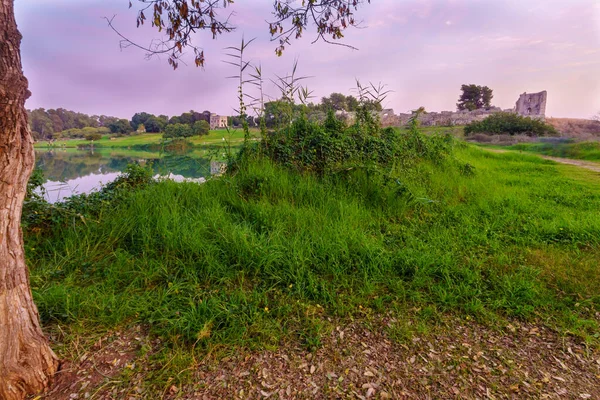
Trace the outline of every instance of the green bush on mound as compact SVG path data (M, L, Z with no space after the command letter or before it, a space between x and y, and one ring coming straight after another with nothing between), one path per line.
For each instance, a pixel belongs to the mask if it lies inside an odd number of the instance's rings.
M476 133L493 134L526 135L531 136L551 136L558 135L558 131L550 125L542 121L522 116L512 113L499 112L491 115L483 120L479 121L473 122L465 126L464 131L465 135L469 136Z
M395 168L408 168L423 160L428 160L438 164L448 161L453 162L452 151L455 141L451 135L424 135L419 131L416 117L411 122L408 130L402 131L392 128L381 128L378 120L368 111L358 111L357 120L353 125L347 126L330 112L324 122L309 121L304 114L297 117L289 126L267 134L262 142L244 146L233 166L234 168L243 165L246 157L265 156L278 165L300 172L314 173L318 176L344 174L351 170L367 169L385 174Z

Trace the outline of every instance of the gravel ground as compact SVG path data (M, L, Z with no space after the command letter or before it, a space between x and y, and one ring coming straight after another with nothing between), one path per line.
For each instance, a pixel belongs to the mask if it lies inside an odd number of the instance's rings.
M140 347L160 348L160 341L148 338L140 327L113 333L98 341L75 360L65 360L51 391L40 398L49 399L154 399L158 398L179 399L440 399L600 399L600 353L597 348L589 348L577 338L562 336L547 328L535 324L515 322L501 328L494 328L465 319L453 318L426 334L398 342L388 335L396 323L395 319L379 318L376 323L372 320L333 324L333 330L322 339L322 346L312 353L299 345L282 345L279 349L253 352L241 350L232 356L219 358L208 357L193 367L191 384L180 386L168 384L162 389L148 389L146 374L152 368L144 357L138 356Z

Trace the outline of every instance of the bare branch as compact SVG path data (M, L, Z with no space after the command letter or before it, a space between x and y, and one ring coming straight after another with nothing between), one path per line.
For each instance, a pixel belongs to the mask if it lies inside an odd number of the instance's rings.
M121 48L136 47L146 52L146 57L150 58L156 55L166 54L170 65L176 70L187 47L194 51L194 64L203 68L205 60L203 49L192 43L192 37L195 32L210 30L214 40L218 35L236 30L229 22L232 12L224 20L219 17L219 12L232 4L234 0L136 0L142 6L138 9L136 21L138 27L148 22L165 36L160 40L153 40L148 47L134 42L121 33L113 24L114 17L105 18L109 26L121 39L120 44ZM268 23L272 41L279 41L279 45L276 49L276 54L281 55L286 46L291 43L292 38L298 39L310 25L315 25L317 33L314 42L321 40L327 43L357 49L353 46L338 41L343 38L343 31L349 27L358 27L359 23L354 19L354 13L363 3L370 3L371 0L310 0L306 1L288 0L274 0L273 7L274 22ZM242 43L242 48L228 48L236 53L251 42ZM131 0L128 6L133 7Z
M121 48L126 48L132 46L144 50L148 59L155 55L167 54L169 63L175 70L181 61L185 48L191 48L194 53L194 62L196 66L203 67L205 60L203 49L193 44L192 39L193 34L201 30L210 30L214 39L220 34L233 31L234 27L228 23L232 13L222 22L218 17L218 11L226 7L234 1L231 0L137 0L143 5L138 11L136 22L138 27L145 24L148 18L145 13L151 14L151 25L160 32L164 32L164 39L152 41L150 46L146 47L132 41L115 28L113 23L114 15L112 19L106 18L109 26L121 39Z
M363 3L370 3L370 0L319 0L303 1L295 7L295 0L275 0L273 14L277 17L275 21L269 23L269 30L273 41L279 41L279 45L276 49L276 54L281 55L286 46L290 44L292 37L299 39L309 24L314 24L317 28L317 36L312 43L322 40L327 43L344 46L353 49L357 49L350 45L335 41L343 38L343 31L349 27L357 27L361 24L355 20L354 13ZM291 21L291 27L284 29L284 25L287 21Z

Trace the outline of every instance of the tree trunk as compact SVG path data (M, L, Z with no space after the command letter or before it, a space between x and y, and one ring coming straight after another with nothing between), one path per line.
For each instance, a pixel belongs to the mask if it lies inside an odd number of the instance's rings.
M16 25L13 0L0 0L0 399L22 399L28 394L39 392L48 387L50 379L58 367L58 361L41 330L38 312L33 300L29 283L29 274L25 262L23 240L20 224L23 201L26 193L27 182L34 166L33 142L25 108L25 100L31 95L27 88L27 81L23 75L20 54L21 37Z

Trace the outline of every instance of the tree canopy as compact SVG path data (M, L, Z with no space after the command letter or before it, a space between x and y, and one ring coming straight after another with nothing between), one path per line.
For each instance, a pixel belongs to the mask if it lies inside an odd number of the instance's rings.
M144 121L144 125L147 133L158 133L164 130L165 126L168 124L168 120L165 116L165 118L157 117L153 115L152 114L149 118Z
M137 131L140 124L145 124L148 119L154 115L145 112L141 112L139 113L134 114L131 120L131 125L133 129Z
M138 0L140 7L137 14L136 23L139 28L149 21L152 26L165 36L160 40L153 41L150 46L139 45L123 35L112 25L112 19L108 19L109 26L122 38L121 47L133 46L144 50L149 57L158 54L167 55L169 64L176 70L186 49L191 49L194 54L194 62L196 66L204 67L205 57L203 49L192 41L193 34L199 31L209 31L214 39L221 34L233 31L235 27L229 21L231 15L226 9L233 4L234 0ZM320 40L353 48L352 46L339 42L344 37L343 31L349 27L356 27L360 23L355 18L355 13L361 5L372 0L315 0L296 2L285 0L274 0L272 13L274 19L267 24L271 38L279 43L275 50L277 55L281 55L292 39L297 39L303 36L305 30L312 24L316 27L316 41ZM133 1L129 0L129 6L133 8Z
M85 128L94 128L107 127L109 124L118 120L116 117L92 115L92 116L86 114L68 110L62 108L50 109L40 108L28 111L29 123L35 139L48 139L52 138L54 134L64 131L71 130L81 130Z
M210 130L210 123L204 120L197 120L192 126L192 131L194 135L202 136L203 135L208 135Z
M175 123L177 124L171 124L166 127L163 136L165 138L185 138L193 136L193 131L189 124Z
M321 101L321 105L327 110L331 109L337 111L341 110L348 111L355 111L358 106L358 101L355 97L350 95L346 96L340 93L331 93L330 95L322 98Z
M486 86L480 86L473 84L464 84L460 87L462 92L457 103L457 109L460 111L466 110L471 111L478 109L487 108L491 108L491 101L493 97L493 90Z
M130 123L127 119L119 119L109 124L109 128L111 132L112 133L121 134L125 134L129 133L133 131L133 129Z

